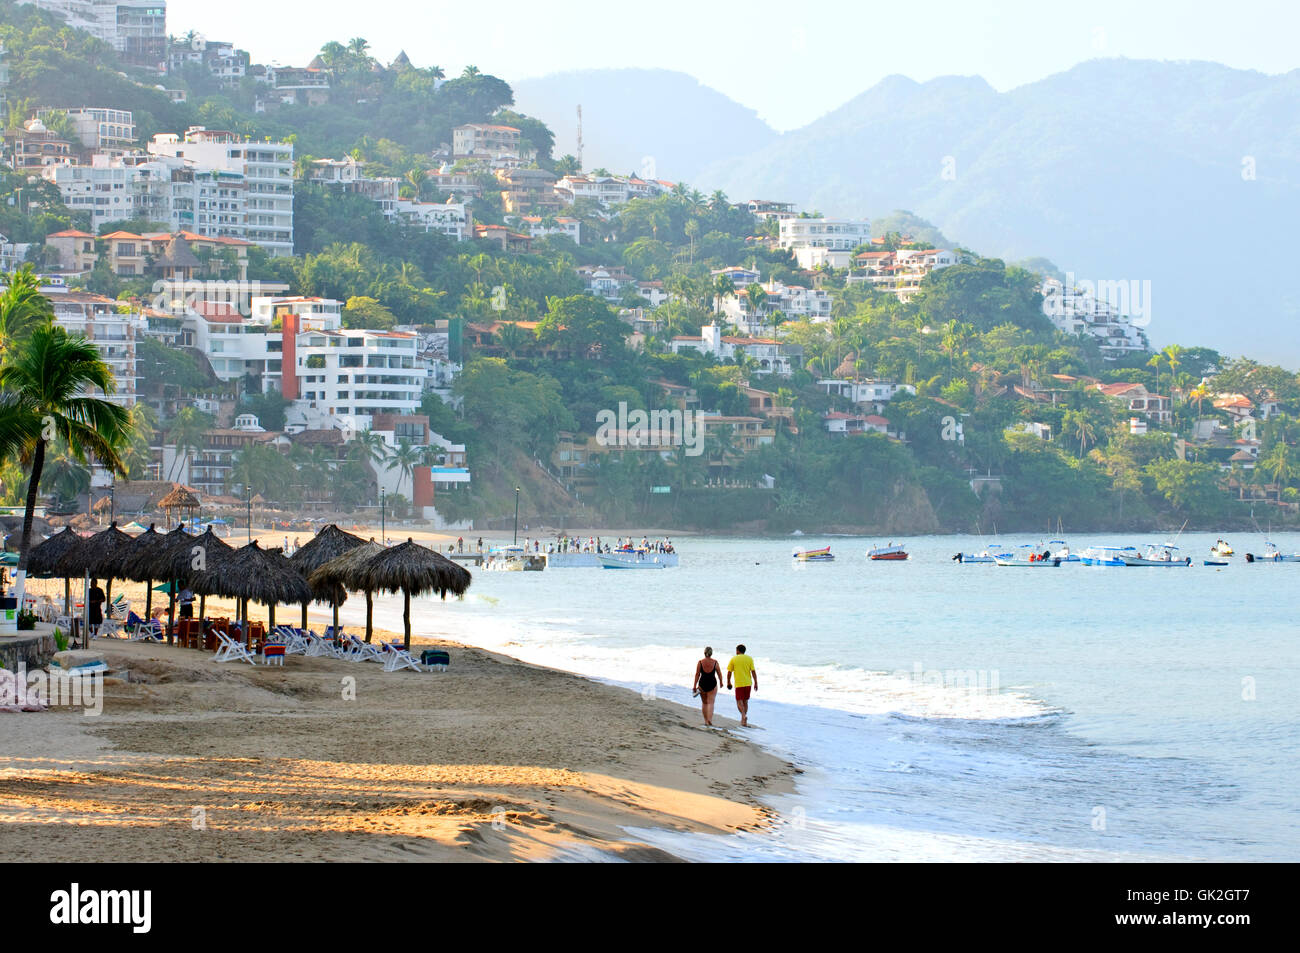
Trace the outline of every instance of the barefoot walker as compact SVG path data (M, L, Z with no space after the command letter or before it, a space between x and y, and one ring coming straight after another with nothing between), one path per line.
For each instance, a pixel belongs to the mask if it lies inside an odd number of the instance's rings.
M697 662L693 692L701 698L702 712L706 726L713 727L712 720L717 691L719 686L718 671L718 663L713 657L713 651L711 647L706 647L704 651L704 659Z
M757 674L754 660L747 654L745 645L741 644L736 647L736 654L729 662L727 668L727 687L731 689L734 675L736 704L741 716L741 726L748 726L747 717L750 693L757 690Z

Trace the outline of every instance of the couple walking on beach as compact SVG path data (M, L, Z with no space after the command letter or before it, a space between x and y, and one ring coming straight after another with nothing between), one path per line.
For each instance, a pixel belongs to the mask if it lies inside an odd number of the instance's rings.
M726 688L731 689L735 683L734 693L737 707L741 717L740 726L747 727L748 702L752 691L757 691L757 673L754 661L746 652L746 646L742 644L736 646L735 654L726 667ZM704 649L704 658L697 662L693 692L700 697L705 725L713 727L712 717L720 679L719 663L713 656L712 646Z

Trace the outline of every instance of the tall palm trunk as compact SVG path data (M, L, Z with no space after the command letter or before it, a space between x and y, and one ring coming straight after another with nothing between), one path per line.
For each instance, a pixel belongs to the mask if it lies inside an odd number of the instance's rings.
M21 551L17 570L24 573L27 565L33 526L34 515L39 489L39 484L44 466L46 442L43 437L37 440L33 456L31 475L29 481L21 542Z

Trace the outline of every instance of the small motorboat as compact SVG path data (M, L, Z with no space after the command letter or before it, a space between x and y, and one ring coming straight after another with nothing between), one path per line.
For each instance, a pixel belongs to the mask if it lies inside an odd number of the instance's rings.
M1225 567L1229 565L1229 562L1222 560L1211 560L1207 559L1203 561L1203 565L1209 567Z
M812 550L804 549L795 549L792 554L793 558L801 562L818 561L832 561L834 557L829 546L824 548Z
M1136 550L1133 546L1125 547L1112 547L1094 546L1086 549L1081 553L1081 562L1086 566L1122 567L1127 565L1123 557L1129 554L1136 555Z
M634 550L622 549L607 553L596 554L603 569L663 569L677 564L675 554L670 564L666 554L662 554L648 550Z
M1055 558L1059 559L1063 562L1081 562L1080 555L1071 552L1068 545L1065 540L1058 539L1048 540L1049 545L1055 545L1061 548L1052 551L1051 555Z
M522 545L509 545L490 548L483 564L482 569L486 571L500 572L505 571L523 571L526 567L526 551Z
M1055 568L1061 565L1062 560L1051 556L1044 557L1032 553L1028 558L997 557L996 564L1001 567L1026 568Z
M1228 542L1222 539L1218 539L1212 547L1210 551L1213 556L1225 557L1234 555L1234 550Z
M1276 545L1270 541L1266 543L1266 552L1262 554L1245 553L1246 562L1251 563L1259 562L1264 563L1300 563L1300 553L1285 554L1279 551Z
M906 560L908 555L902 545L895 545L891 543L889 546L881 547L876 547L867 551L867 558L871 560Z
M1122 554L1121 558L1126 566L1133 567L1161 567L1165 568L1190 566L1192 561L1190 556L1180 557L1175 556L1174 551L1178 548L1170 544L1148 545L1145 555L1140 555L1135 552Z

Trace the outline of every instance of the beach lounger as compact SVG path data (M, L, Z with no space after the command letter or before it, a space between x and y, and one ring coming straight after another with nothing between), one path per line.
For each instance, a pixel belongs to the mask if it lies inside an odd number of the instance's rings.
M255 657L244 644L235 640L224 632L216 630L219 647L211 660L215 662L227 662L241 660L248 661L250 665L256 665Z
M116 619L106 617L99 627L95 639L110 638L120 639L129 637L124 627L122 622Z
M382 643L384 653L384 672L394 672L409 668L422 673L426 670L420 665L419 661L399 644Z
M127 626L127 637L131 641L162 642L164 633L162 624L155 620L140 620L135 623Z
M365 642L357 636L349 636L345 643L345 658L350 661L373 661L383 663L385 659L385 651L380 645Z
M341 651L332 640L308 631L307 636L308 646L304 654L308 657L317 657L340 658L344 657Z
M286 655L297 654L306 654L308 646L304 631L288 625L277 625L273 633L273 640L284 644Z

